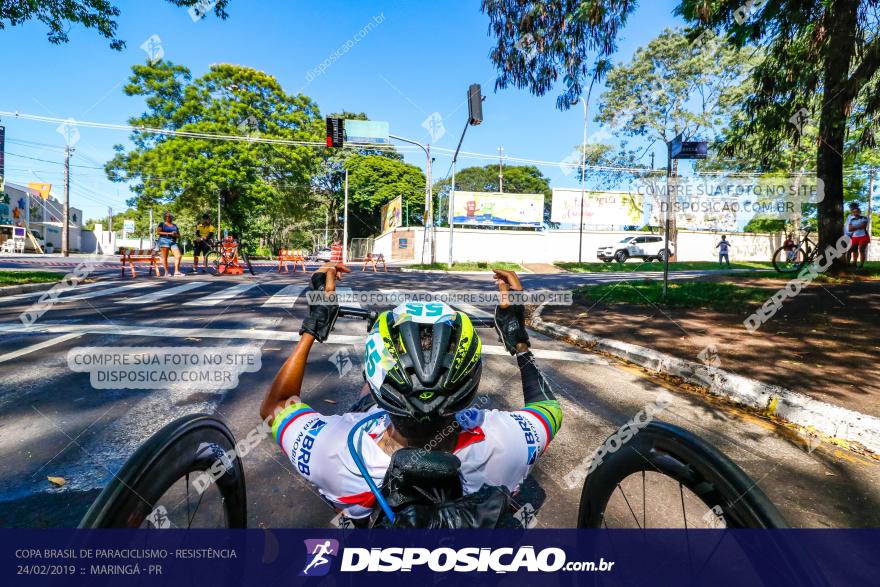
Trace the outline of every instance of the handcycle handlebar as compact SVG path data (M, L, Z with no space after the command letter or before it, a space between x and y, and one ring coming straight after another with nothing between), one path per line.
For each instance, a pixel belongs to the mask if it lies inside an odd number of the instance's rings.
M338 316L340 318L353 318L367 320L371 326L378 316L378 312L374 310L368 310L361 308L348 307L340 306ZM472 323L475 328L487 328L491 329L495 327L493 316L486 316L484 317L470 317Z

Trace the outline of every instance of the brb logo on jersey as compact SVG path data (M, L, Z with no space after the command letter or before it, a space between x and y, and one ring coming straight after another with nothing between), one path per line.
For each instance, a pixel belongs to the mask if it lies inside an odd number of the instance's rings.
M523 432L524 438L527 445L527 465L533 465L538 455L538 439L537 432L531 422L521 415L516 413L510 413L510 416L516 421Z
M310 473L310 461L315 439L325 426L327 422L317 419L308 425L306 436L302 441L297 450L297 467L300 472L308 476Z
M337 540L333 539L304 539L307 556L306 565L298 576L322 576L327 575L331 567L331 561L339 554L339 544Z

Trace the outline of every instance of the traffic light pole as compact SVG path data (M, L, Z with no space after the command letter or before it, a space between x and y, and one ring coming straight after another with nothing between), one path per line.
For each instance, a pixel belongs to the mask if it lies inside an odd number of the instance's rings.
M389 138L397 140L418 146L425 152L426 158L426 176L424 225L423 230L423 241L421 259L421 263L424 264L425 252L429 238L431 245L431 251L430 262L435 263L435 249L434 245L433 220L432 176L432 159L430 153L430 145L423 145L416 141L389 134Z
M470 119L465 125L453 157L452 164L452 176L451 189L448 201L449 242L448 261L448 267L451 268L453 264L453 243L454 225L453 218L454 208L453 210L456 184L456 165L459 152L468 127L471 124Z

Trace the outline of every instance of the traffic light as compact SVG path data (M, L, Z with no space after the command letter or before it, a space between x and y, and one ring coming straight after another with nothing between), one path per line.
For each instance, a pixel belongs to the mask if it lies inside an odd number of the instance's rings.
M342 147L344 143L344 120L341 118L326 117L326 145L329 147Z
M480 125L483 119L482 106L483 97L482 97L480 84L470 84L468 91L468 100L469 122L470 125Z

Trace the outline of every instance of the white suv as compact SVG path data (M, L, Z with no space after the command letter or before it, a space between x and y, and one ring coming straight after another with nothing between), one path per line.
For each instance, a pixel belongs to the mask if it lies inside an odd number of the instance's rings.
M654 260L663 261L669 252L664 247L664 237L655 235L643 236L635 236L629 235L615 243L599 247L597 251L597 257L605 262L617 261L624 262L631 257L644 259L649 262ZM674 243L670 241L670 251L674 254Z

